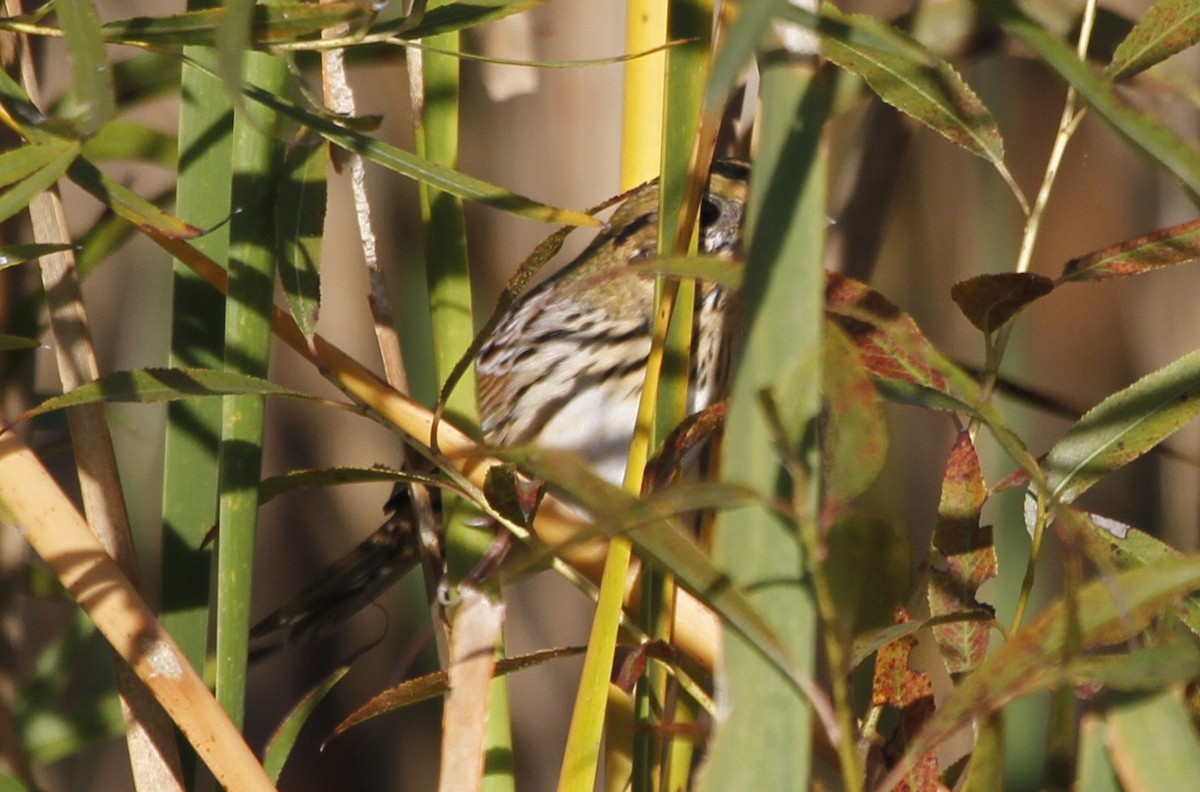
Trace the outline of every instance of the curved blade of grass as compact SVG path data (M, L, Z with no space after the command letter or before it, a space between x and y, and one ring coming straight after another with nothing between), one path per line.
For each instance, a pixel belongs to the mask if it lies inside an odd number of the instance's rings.
M42 256L71 249L72 245L68 244L46 243L32 243L28 244L4 246L0 247L0 270L9 267L36 260Z
M0 334L0 351L11 351L21 349L28 349L40 347L42 343L36 340L7 334Z
M492 21L541 5L546 0L475 0L471 2L448 2L426 10L422 14L415 13L406 18L379 25L373 29L372 33L387 33L402 39L416 39L433 37L462 30L485 22Z
M448 482L433 476L425 476L384 467L361 468L341 466L312 470L293 470L281 475L264 478L260 485L260 503L265 503L280 495L292 492L346 484L384 482L411 482L433 487L446 487Z
M285 174L276 205L275 231L279 256L280 281L291 313L301 331L310 339L315 334L320 303L320 283L319 272L327 199L326 172L329 160L329 147L319 140L315 145L303 143L290 147L285 162Z
M73 120L82 136L90 136L116 114L116 103L111 69L106 55L99 19L95 5L91 0L54 0L54 7L65 38L73 74L73 106L66 113Z
M67 174L72 181L123 218L144 229L152 229L155 234L168 238L185 239L199 236L203 231L151 203L102 172L86 159L78 158L71 164Z
M1139 18L1133 29L1118 46L1105 72L1112 80L1123 80L1145 70L1200 41L1200 6L1191 0L1159 0Z
M1053 447L1047 455L1042 466L1052 492L1062 503L1070 503L1106 475L1141 456L1191 420L1200 410L1200 350L1197 350L1140 379L1128 387L1110 396L1084 415Z
M178 164L178 142L175 136L127 119L113 119L84 143L82 154L91 161L118 161L129 160L154 164L173 170Z
M0 153L0 187L4 187L21 181L49 165L73 147L73 141L63 138L51 137L43 141L28 144Z
M28 207L33 198L51 186L66 173L81 151L80 142L63 140L58 148L58 152L44 165L18 181L11 187L0 195L0 221L7 219ZM30 152L30 156L41 156L44 152ZM26 152L32 147L26 146L17 152Z
M402 682L376 695L339 723L325 741L325 745L348 730L368 720L422 701L446 694L449 688L449 674L445 669ZM520 656L502 658L497 661L494 676L500 677L562 658L577 656L584 652L585 647L561 647L552 649L541 650Z
M1200 587L1200 556L1190 556L1132 570L1082 586L1070 607L1060 598L996 651L973 673L967 676L941 704L938 710L909 746L904 758L881 783L879 788L892 788L914 761L972 720L981 718L1018 697L1062 683L1059 668L1069 634L1068 620L1076 619L1081 649L1107 645L1130 639L1153 622L1181 596Z
M242 394L280 396L312 401L325 401L318 397L281 387L264 379L227 371L202 369L156 368L118 372L90 382L63 395L51 398L20 415L15 422L21 422L52 411L78 405L107 402L155 403L195 397Z
M105 39L114 42L176 46L196 45L209 46L224 40L226 26L236 19L245 29L244 47L291 42L314 36L326 29L347 23L358 29L375 17L376 11L369 4L354 2L294 3L263 5L250 4L234 9L232 5L177 14L149 17L134 17L106 23L102 28Z
M403 175L464 199L471 200L502 211L542 222L579 226L597 226L600 222L583 213L554 208L443 166L437 165L416 155L344 127L254 86L243 86L248 97L307 126L331 142L356 153L373 162Z
M1058 282L1079 281L1098 281L1137 275L1165 267L1191 262L1200 257L1200 220L1194 220L1136 237L1069 261L1065 266Z
M1191 194L1194 199L1200 199L1200 151L1182 140L1161 123L1130 108L1118 98L1109 82L1096 76L1090 68L1071 47L1022 12L1012 0L979 0L980 4L991 12L1005 32L1032 50L1077 91L1102 118L1138 152L1179 181Z
M352 664L346 664L336 669L318 684L306 693L286 715L268 740L263 751L263 768L272 781L276 783L302 729L316 708L351 669Z

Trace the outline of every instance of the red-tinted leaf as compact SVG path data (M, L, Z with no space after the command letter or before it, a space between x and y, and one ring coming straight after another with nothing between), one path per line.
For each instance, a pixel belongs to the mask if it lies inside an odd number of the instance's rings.
M835 324L828 322L824 341L824 365L823 384L827 409L825 449L826 497L835 505L847 502L866 490L881 469L886 453L888 440L878 392L874 386L853 344Z
M864 365L873 377L910 383L944 394L949 393L948 378L953 379L955 387L974 389L968 378L942 355L929 341L910 317L881 295L863 283L835 273L828 273L826 284L826 310L853 342Z
M930 576L928 590L931 615L939 616L982 608L976 599L976 592L983 583L997 574L997 560L990 526L980 526L980 514L988 495L974 447L968 432L964 431L960 435L947 461L937 522L932 539ZM953 675L969 672L983 661L988 645L990 624L978 621L959 621L935 625L932 630L947 670Z
M1132 31L1118 47L1106 71L1113 80L1120 80L1142 71L1191 46L1200 41L1200 6L1193 0L1159 0L1139 20Z
M909 666L910 653L917 644L915 637L907 635L882 648L878 653L872 687L872 706L890 706L900 711L902 720L884 747L885 756L892 760L904 755L910 742L934 712L934 702L932 682L927 674L913 671ZM936 752L928 751L913 764L895 789L936 790L939 773ZM904 608L897 608L896 621L901 623L909 620Z
M951 291L952 298L969 321L983 333L992 333L1009 321L1013 316L1031 302L1049 293L1054 287L1054 281L1044 276L1033 273L998 273L981 275L955 284Z
M1133 276L1161 268L1189 262L1200 257L1200 219L1155 231L1117 244L1067 262L1059 281L1096 281Z
M1068 617L1068 605L1059 599L991 655L974 672L966 676L940 706L910 746L903 762L878 784L881 789L896 783L921 756L966 724L992 713L1014 699L1062 683L1061 662L1069 631L1068 622L1075 621L1080 650L1127 641L1143 631L1173 605L1179 597L1200 587L1200 557L1190 556L1107 576L1081 587Z

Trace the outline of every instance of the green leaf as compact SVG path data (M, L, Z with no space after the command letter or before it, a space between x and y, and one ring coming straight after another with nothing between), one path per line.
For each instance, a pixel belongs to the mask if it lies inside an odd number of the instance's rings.
M1114 766L1124 788L1128 790L1165 790L1190 788L1200 776L1200 743L1191 716L1177 692L1168 690L1125 699L1114 705L1107 717L1109 748Z
M293 470L281 475L264 478L259 487L260 503L265 503L280 495L296 491L315 489L329 486L359 483L392 482L417 482L428 486L441 487L448 486L444 480L430 476L424 476L380 466L369 468L335 467L313 470Z
M0 352L21 349L27 349L40 347L41 343L35 339L26 338L5 334L0 334Z
M1051 449L1042 465L1047 482L1057 499L1068 504L1106 475L1141 456L1191 420L1200 410L1200 350L1197 350L1140 379L1126 388L1110 396L1085 414Z
M1022 12L1012 0L980 0L980 4L990 11L1005 32L1029 48L1074 88L1102 118L1138 152L1176 178L1196 199L1200 199L1200 150L1182 140L1161 123L1130 108L1117 97L1111 83L1096 76L1091 69L1072 48Z
M25 262L35 260L43 256L72 249L73 245L67 244L43 243L34 243L30 244L5 246L0 247L0 269L18 265Z
M1088 583L1079 590L1071 615L1063 599L1056 601L1018 633L1012 636L974 672L966 676L955 690L943 700L937 712L909 745L903 761L881 782L880 788L888 788L917 759L963 726L1000 708L1014 699L1062 683L1060 666L1069 630L1068 621L1076 621L1081 650L1128 641L1150 625L1181 596L1200 587L1200 556L1190 556L1133 570ZM1200 752L1190 749L1196 757ZM1157 727L1151 733L1160 733Z
M54 8L65 38L73 75L73 106L68 112L75 122L80 133L85 137L90 136L116 114L116 103L111 68L106 55L99 19L94 3L89 0L54 0Z
M848 31L863 33L883 46L864 44L864 38L834 33L832 28L823 29L822 54L837 65L861 77L887 103L932 129L963 148L1003 169L1004 147L997 123L976 95L950 64L934 55L918 42L894 27L876 18L861 14L844 14L828 3L823 3L821 14L847 27Z
M1122 535L1116 535L1113 531L1105 529L1097 516L1072 509L1082 520L1083 530L1076 531L1075 535L1093 557L1106 558L1118 569L1130 569L1154 564L1165 560L1181 558L1183 554L1178 550L1136 528L1126 525ZM1181 621L1196 635L1200 637L1200 596L1190 595L1183 599L1177 613Z
M849 647L857 634L890 625L896 606L904 603L909 593L911 560L907 535L890 522L870 517L850 516L835 522L826 536L828 552L824 563L833 601L837 603L840 638Z
M336 145L359 154L370 161L447 193L517 215L542 222L594 227L599 222L585 213L554 208L426 160L416 155L339 125L332 121L303 109L290 102L253 86L247 85L242 88L248 97L306 126Z
M1192 0L1159 0L1141 16L1133 29L1117 48L1105 72L1112 80L1122 80L1143 71L1200 41L1200 6Z
M1077 281L1099 281L1136 275L1165 267L1186 263L1200 257L1200 219L1155 231L1071 260L1065 266L1058 282Z
M303 334L310 339L315 335L320 302L320 285L319 270L327 201L326 171L329 159L329 147L322 140L312 144L303 143L290 147L285 160L285 173L276 204L275 228L279 253L280 278L291 314Z
M846 503L864 492L876 478L884 463L888 446L887 430L878 392L852 343L843 331L831 321L825 323L822 379L826 405L824 446L826 474L826 497L833 504Z
M113 42L175 46L195 45L212 46L223 40L222 26L236 19L246 33L242 46L289 43L319 34L322 30L346 23L359 28L375 16L375 12L369 4L355 2L335 2L322 4L302 3L281 3L268 5L248 3L234 11L228 6L154 17L134 17L106 23L102 29L106 39Z
M415 13L403 19L381 24L373 28L372 34L389 34L403 40L426 38L461 30L516 14L542 4L546 0L475 0L471 2L447 2L428 9L422 14Z
M61 138L52 137L43 142L31 143L3 152L0 156L0 188L18 182L43 169L74 147L73 141Z
M142 228L152 229L156 234L169 238L192 238L202 234L201 230L147 201L102 172L86 159L79 158L72 163L68 173L71 180L102 203L127 220Z
M352 668L351 664L346 664L336 669L317 685L306 693L286 715L268 740L263 752L263 767L270 779L277 783L280 775L302 728L320 703Z
M18 422L59 409L84 404L110 402L156 403L194 397L242 394L252 394L264 396L281 396L305 400L322 401L316 397L284 388L257 377L219 370L176 368L138 369L114 373L88 383L63 395L51 398L20 416Z
M4 220L27 208L30 202L39 194L53 185L62 177L77 158L81 149L80 143L76 141L60 141L58 153L42 167L26 176L0 195L0 220Z
M172 170L178 165L178 147L176 137L136 122L116 118L104 126L92 137L87 140L83 147L82 155L94 162L101 161L135 161L155 164Z

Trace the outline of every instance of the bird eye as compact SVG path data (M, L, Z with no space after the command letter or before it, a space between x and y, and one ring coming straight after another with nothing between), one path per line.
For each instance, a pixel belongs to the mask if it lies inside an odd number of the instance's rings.
M722 212L720 204L711 197L706 196L702 202L700 209L700 224L702 229L711 227L720 219Z

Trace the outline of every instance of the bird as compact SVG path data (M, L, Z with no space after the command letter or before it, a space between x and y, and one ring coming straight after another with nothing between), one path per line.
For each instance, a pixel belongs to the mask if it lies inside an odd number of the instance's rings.
M621 484L636 420L654 322L654 275L645 267L630 266L651 261L658 255L659 180L655 179L631 190L598 235L564 268L516 300L490 332L475 358L480 420L484 442L493 447L531 445L576 454L609 483ZM254 626L252 639L286 631L290 643L334 625L369 603L419 560L417 531L406 484L397 485L384 508L388 515L383 525L295 597ZM710 281L697 284L687 410L692 416L723 398L738 334L737 296L728 289ZM740 160L717 159L712 165L699 209L698 252L737 264L741 262L749 166Z

